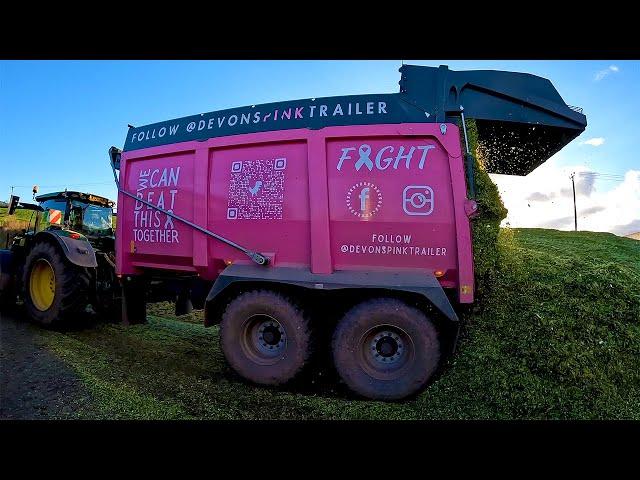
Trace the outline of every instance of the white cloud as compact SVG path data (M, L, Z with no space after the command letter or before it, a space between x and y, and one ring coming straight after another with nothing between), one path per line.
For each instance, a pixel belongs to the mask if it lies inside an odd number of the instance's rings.
M608 68L601 70L596 73L594 77L594 81L599 81L601 80L613 72L619 72L619 67L615 65L610 65Z
M585 145L590 145L596 147L600 146L605 142L605 138L601 137L596 137L587 140L580 143L582 145L587 144Z
M640 170L628 170L622 182L612 182L601 180L593 180L593 176L584 176L579 173L591 170L584 165L558 167L553 158L525 177L502 175L490 175L498 187L509 213L503 224L513 227L530 227L553 228L561 230L574 230L572 183L569 177L572 172L576 172L576 200L579 230L602 231L625 235L636 232L640 223Z

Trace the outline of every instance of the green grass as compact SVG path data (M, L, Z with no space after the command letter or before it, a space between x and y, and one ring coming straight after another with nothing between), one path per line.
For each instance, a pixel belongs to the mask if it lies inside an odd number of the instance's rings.
M8 234L11 238L22 229L27 229L30 221L35 222L35 212L26 210L17 210L14 215L7 215L7 207L0 207L0 248L5 248Z
M33 213L35 219L35 215L33 211L18 209L12 216L8 216L7 213L8 208L4 207L0 207L0 221L6 217L13 218L26 221L28 222Z
M218 327L206 329L199 324L201 313L193 313L183 321L172 317L170 304L154 304L149 324L130 327L104 324L73 332L41 331L47 346L75 370L94 397L92 410L78 413L79 418L146 419L150 418L267 419L509 419L514 418L595 419L612 418L640 419L640 242L608 234L534 229L501 230L491 288L487 290L482 303L466 316L459 350L432 384L415 398L397 404L354 399L325 372L296 385L278 389L255 387L244 382L229 369L218 346Z

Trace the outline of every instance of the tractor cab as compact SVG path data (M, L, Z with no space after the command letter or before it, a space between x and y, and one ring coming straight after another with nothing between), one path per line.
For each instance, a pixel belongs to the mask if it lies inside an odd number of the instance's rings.
M47 228L64 228L84 235L90 238L113 237L114 233L112 222L114 202L100 196L78 192L65 191L40 195L35 198L42 209L42 213L36 229L41 230Z

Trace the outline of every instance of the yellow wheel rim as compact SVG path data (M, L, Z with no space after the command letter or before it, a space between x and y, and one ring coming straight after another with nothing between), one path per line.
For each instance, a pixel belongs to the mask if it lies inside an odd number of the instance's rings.
M38 259L31 272L29 284L31 298L35 307L41 311L45 311L49 309L53 303L55 296L55 276L53 268L47 260L43 259Z

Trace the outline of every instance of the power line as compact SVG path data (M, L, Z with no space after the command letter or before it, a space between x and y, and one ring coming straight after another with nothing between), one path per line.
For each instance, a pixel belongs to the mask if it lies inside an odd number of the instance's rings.
M624 180L624 177L618 176L613 176L595 175L582 175L582 177L598 179L602 178L603 179L622 180Z
M589 178L594 178L596 179L601 178L605 180L624 180L624 177L616 177L605 175L581 175L582 177Z
M577 174L583 177L590 178L594 180L613 181L617 182L624 181L625 176L617 174L613 174L591 171L587 171L585 172L577 172ZM575 178L576 172L572 172L570 176L572 183L573 196L574 216L574 228L577 232L577 212L576 199L575 182Z
M577 172L580 176L593 179L613 181L622 181L626 178L624 175L604 173L591 171L585 172Z

